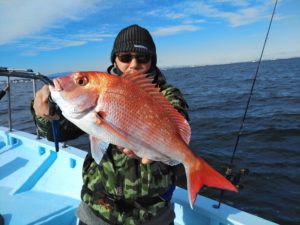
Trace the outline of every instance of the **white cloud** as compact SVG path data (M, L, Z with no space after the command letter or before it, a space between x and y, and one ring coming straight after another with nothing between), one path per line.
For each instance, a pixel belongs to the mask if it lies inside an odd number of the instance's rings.
M202 16L206 18L211 18L220 19L226 21L231 26L236 27L256 22L266 18L269 18L272 7L272 1L257 1L256 4L250 4L250 1L238 1L218 0L214 0L206 3L197 1L189 2L185 8L185 12L193 15L194 16Z
M31 40L27 42L16 43L16 45L19 49L23 49L23 55L32 56L34 56L41 52L57 50L62 48L76 46L80 46L85 44L87 42L80 40L70 40L52 37L48 36L49 37L34 37L34 36L27 39Z
M114 35L105 32L108 28L110 33L120 26L111 9L117 6L118 1L103 2L105 0L0 0L0 45L12 44L21 50L22 54L33 55L46 51L51 51L67 47L84 45L90 42L98 42ZM270 15L270 9L272 4L271 0L266 1L262 0L251 1L241 0L218 0L198 1L187 0L185 1L179 1L171 6L166 6L157 7L153 11L153 7L143 8L143 13L140 14L139 21L152 19L161 20L161 27L156 29L152 34L158 36L174 35L184 31L194 32L201 29L209 21L225 21L231 26L236 27L252 23L260 20ZM136 18L132 16L133 10L140 12L141 2L132 0L129 5L124 5L121 16L130 15L130 18ZM87 27L76 29L80 20L92 23ZM94 19L100 21L98 26L107 27L101 30L95 30ZM99 18L105 18L105 26Z
M253 23L259 21L263 19L270 18L270 12L266 13L267 9L271 9L270 7L266 7L266 5L262 5L260 6L256 6L252 7L242 8L238 10L233 12L229 12L216 10L214 17L217 17L225 19L231 26L236 27L244 25Z
M148 16L157 17L162 17L170 19L181 19L186 17L186 15L182 12L178 12L168 8L163 8L165 9L158 9L152 10L146 13Z
M265 1L265 0L248 1L242 0L221 0L199 1L188 1L180 2L169 7L162 7L158 9L150 11L148 15L158 17L180 21L184 23L196 24L196 22L192 23L192 21L207 21L213 19L227 22L230 26L235 27L253 23L269 17L272 9L273 4L272 0Z
M104 40L104 38L110 37L114 37L114 35L112 34L104 34L100 32L94 32L94 33L87 31L82 31L82 32L71 36L73 37L71 38L76 39L83 40L87 42L99 42Z
M156 29L153 33L153 35L159 36L163 36L172 35L176 33L178 33L184 31L196 31L200 29L199 27L192 25L178 25L180 26L175 26L160 28Z
M48 35L44 36L40 35L33 35L26 38L19 42L17 40L15 43L16 47L22 50L22 55L33 56L37 55L42 52L56 50L68 47L81 46L86 44L90 42L100 42L104 40L102 39L114 36L110 34L104 34L95 32L95 33L81 31L81 33L71 34L66 35L62 37L56 37L52 35Z
M12 41L20 39L36 33L44 31L50 28L62 26L68 21L80 20L85 14L87 10L91 12L98 1L96 0L53 0L49 1L41 0L9 0L9 1L0 1L0 28L1 32L0 39L0 45L12 42Z
M51 51L61 49L67 47L86 45L89 42L96 42L103 41L104 38L113 36L110 34L105 34L101 31L78 30L74 31L65 28L70 22L79 21L90 15L98 10L104 9L104 7L95 7L102 2L99 0L30 0L26 1L22 0L10 0L8 1L0 1L0 30L2 31L0 34L0 46L6 44L12 44L18 49L19 49L22 55L33 56L39 54L40 52Z
M245 7L250 5L249 1L243 0L211 0L210 2L214 4L219 4L223 3L224 4L228 4L234 6Z

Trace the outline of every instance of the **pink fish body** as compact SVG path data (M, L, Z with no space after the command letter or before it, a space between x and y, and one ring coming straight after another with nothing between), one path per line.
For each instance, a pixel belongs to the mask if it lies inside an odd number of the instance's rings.
M198 192L203 185L234 191L238 190L226 179L220 174L212 168L202 159L194 154L188 146L191 134L190 126L183 116L179 113L173 107L145 75L135 74L126 74L121 77L99 72L78 72L64 77L58 78L54 80L55 87L50 87L51 95L53 99L60 107L64 116L84 131L90 135L92 156L99 163L109 143L131 149L134 153L140 157L162 162L170 165L174 165L180 163L184 165L187 178L190 205L192 208Z

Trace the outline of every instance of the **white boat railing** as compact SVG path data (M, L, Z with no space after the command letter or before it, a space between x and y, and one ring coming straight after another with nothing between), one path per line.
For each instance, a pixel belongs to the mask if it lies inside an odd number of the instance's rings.
M30 79L32 82L33 87L32 89L33 97L35 97L36 91L36 80L40 80L46 84L52 84L52 81L47 77L39 73L32 72L34 71L30 69L11 69L4 67L0 67L0 77L5 77L7 78L6 83L6 87L1 91L0 100L1 100L4 95L7 94L8 98L8 125L9 131L12 131L13 127L12 120L12 111L11 104L12 106L11 93L11 77L15 77L25 79Z

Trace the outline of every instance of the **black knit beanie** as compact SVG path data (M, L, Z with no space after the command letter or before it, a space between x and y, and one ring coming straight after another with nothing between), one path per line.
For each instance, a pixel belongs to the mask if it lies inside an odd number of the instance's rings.
M113 48L111 54L111 62L114 63L116 53L123 52L131 52L142 53L151 54L152 56L152 66L156 66L157 59L156 52L156 48L153 40L148 30L139 26L135 24L127 27L121 30L118 34L115 40Z

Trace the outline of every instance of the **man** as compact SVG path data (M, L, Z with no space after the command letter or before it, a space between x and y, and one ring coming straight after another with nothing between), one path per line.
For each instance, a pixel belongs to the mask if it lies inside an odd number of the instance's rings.
M77 211L77 215L80 220L80 224L96 225L105 224L172 224L175 216L172 208L170 202L175 185L175 178L174 168L159 162L153 162L145 158L141 159L136 156L131 150L110 144L105 154L99 164L96 163L89 153L86 157L83 168L83 185L81 197L82 201ZM111 55L111 60L112 64L108 69L108 73L120 76L124 73L131 73L148 74L159 87L162 93L179 112L188 119L187 109L187 105L178 89L166 84L166 80L164 76L156 66L157 61L156 48L150 33L145 29L137 25L132 25L120 31L115 40ZM38 92L34 101L35 119L39 132L51 140L53 139L48 120L53 119L49 115L49 108L47 100L49 95L49 90L46 85ZM73 139L84 133L64 118L60 118L59 122L60 124L61 141Z

